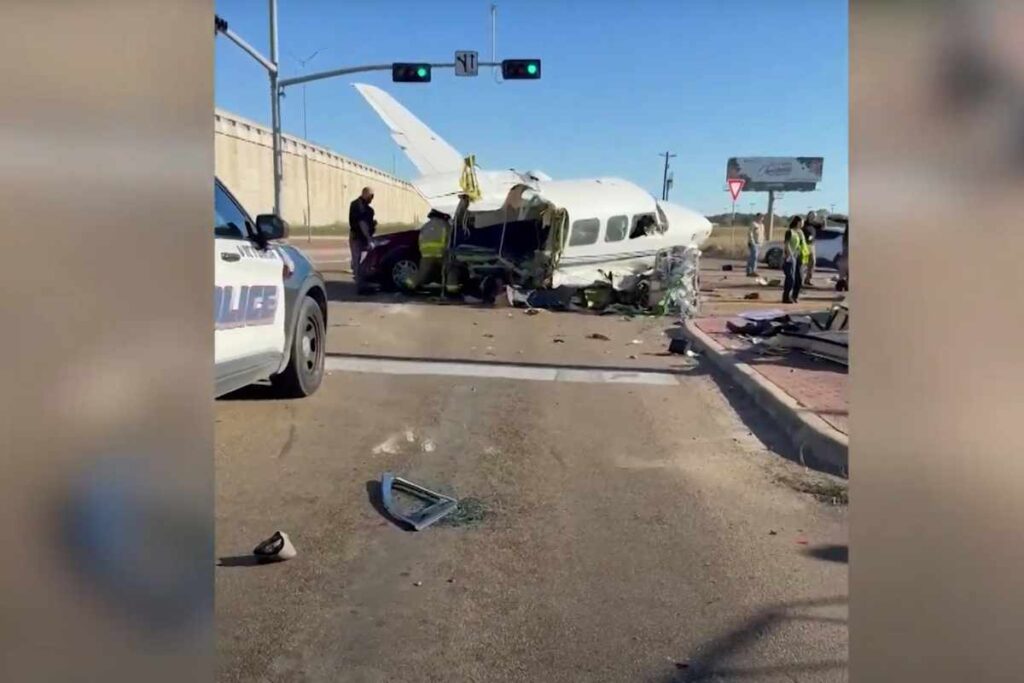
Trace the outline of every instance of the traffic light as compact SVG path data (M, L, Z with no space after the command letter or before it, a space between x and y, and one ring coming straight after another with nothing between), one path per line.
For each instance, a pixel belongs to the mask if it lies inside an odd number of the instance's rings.
M392 63L392 78L393 82L420 82L425 83L431 81L431 66L427 63Z
M502 61L502 75L504 80L529 79L539 79L541 76L541 61L538 59L507 59Z

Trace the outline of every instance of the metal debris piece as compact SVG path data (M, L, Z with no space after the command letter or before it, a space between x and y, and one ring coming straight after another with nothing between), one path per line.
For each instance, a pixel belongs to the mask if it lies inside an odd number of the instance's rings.
M415 483L397 476L389 472L384 472L381 477L381 489L382 503L389 514L408 525L417 531L423 530L454 511L458 505L458 500L445 495L435 492ZM423 501L426 505L418 511L404 513L398 506L393 495L394 491L402 492Z
M603 334L599 333L592 333L586 336L589 339L605 341L610 341L609 337Z

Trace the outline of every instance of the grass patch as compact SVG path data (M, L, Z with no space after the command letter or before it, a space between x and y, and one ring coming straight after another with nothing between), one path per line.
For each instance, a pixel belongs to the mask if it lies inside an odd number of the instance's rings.
M796 491L814 496L821 502L839 506L848 505L848 483L831 478L823 477L805 477L801 478L789 477L781 477L777 480Z

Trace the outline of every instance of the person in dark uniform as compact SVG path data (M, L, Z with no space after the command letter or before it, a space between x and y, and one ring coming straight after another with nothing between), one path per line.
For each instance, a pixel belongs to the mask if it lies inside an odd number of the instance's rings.
M376 227L375 213L371 205L374 195L372 189L364 186L359 197L350 203L348 223L350 227L349 240L353 278L359 291L364 289L360 274L360 265L364 255L369 250Z

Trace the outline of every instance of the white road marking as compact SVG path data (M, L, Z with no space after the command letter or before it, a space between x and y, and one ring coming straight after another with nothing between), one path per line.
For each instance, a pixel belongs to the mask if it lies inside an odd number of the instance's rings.
M466 377L536 381L551 381L577 383L606 383L672 386L679 384L678 376L670 372L647 371L599 370L536 366L524 366L496 363L481 364L443 361L419 361L329 356L325 361L326 370L399 375L416 375Z

